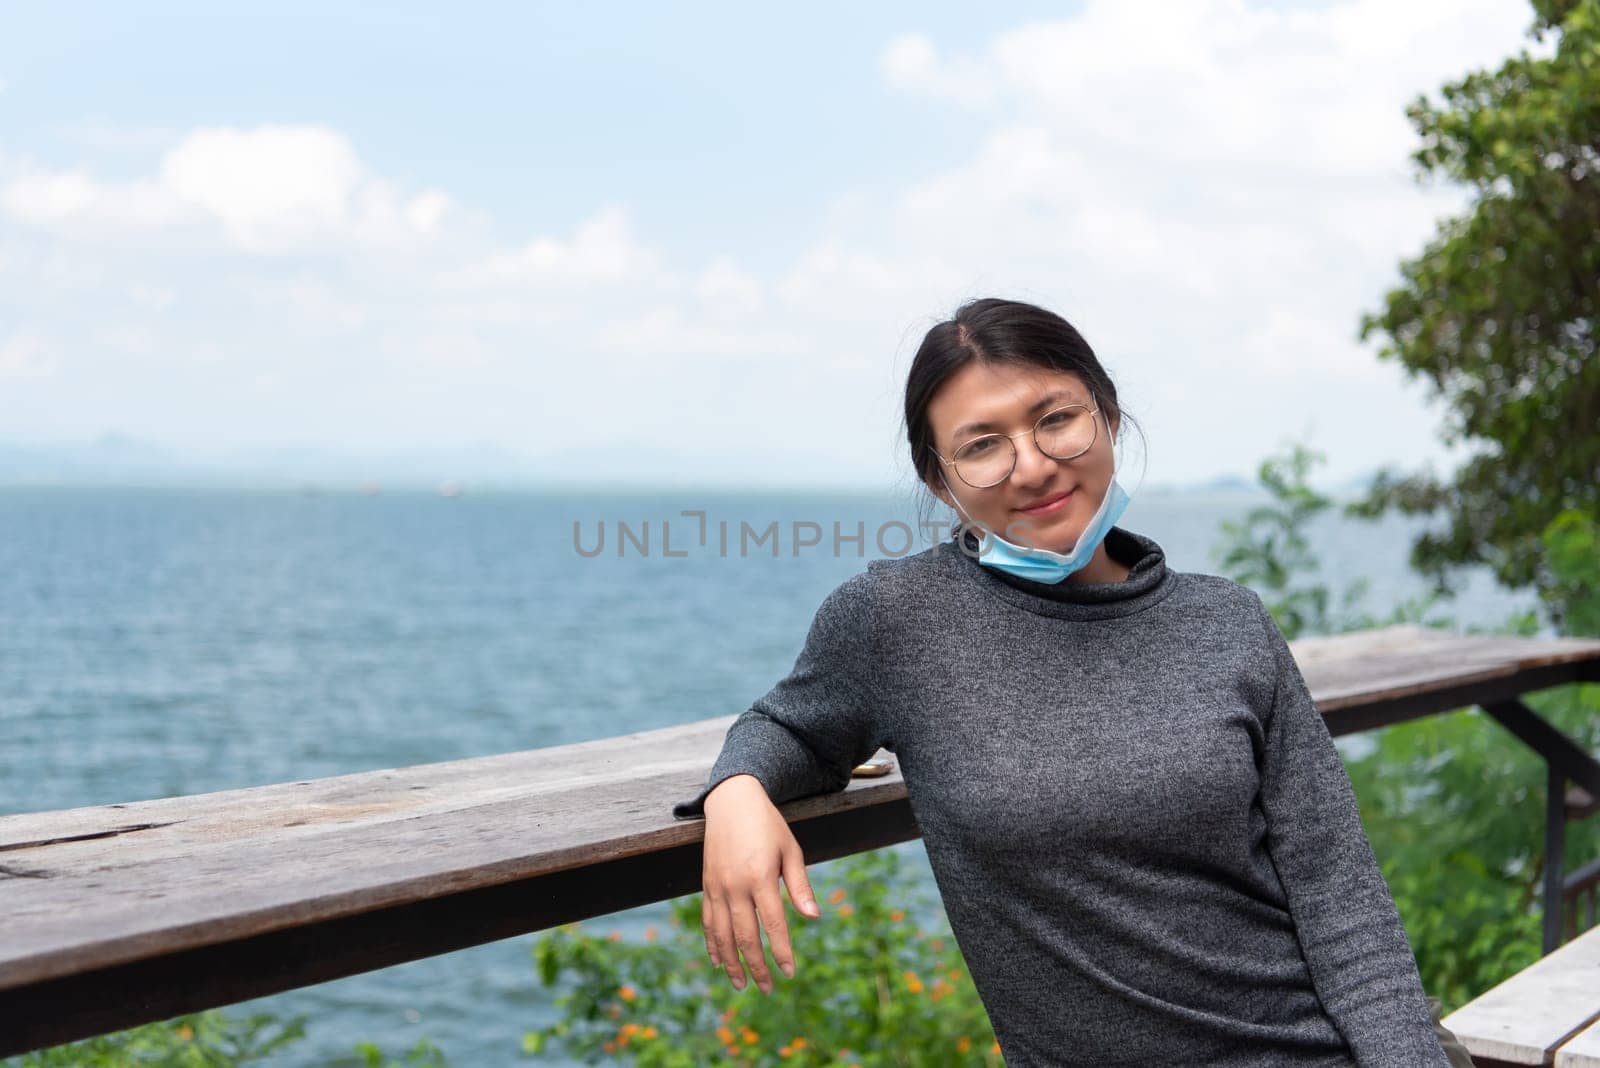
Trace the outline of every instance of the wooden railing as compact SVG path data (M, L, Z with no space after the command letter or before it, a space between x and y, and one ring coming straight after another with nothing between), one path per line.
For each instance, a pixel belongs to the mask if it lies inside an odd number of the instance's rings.
M1600 857L1565 876L1563 899L1564 933L1563 941L1569 941L1579 934L1594 929L1597 922L1597 900L1600 896Z
M674 820L670 806L701 788L733 715L695 723L559 747L205 794L0 817L0 1055L12 1054L384 967L699 891L703 822ZM1464 636L1405 626L1292 642L1297 661L1333 735L1340 735L1479 703L1548 761L1552 833L1565 826L1567 780L1600 797L1600 762L1523 705L1519 695L1546 687L1600 678L1600 642ZM811 863L917 838L920 834L899 770L841 790L781 805ZM1566 885L1558 849L1546 872L1546 948L1558 942Z

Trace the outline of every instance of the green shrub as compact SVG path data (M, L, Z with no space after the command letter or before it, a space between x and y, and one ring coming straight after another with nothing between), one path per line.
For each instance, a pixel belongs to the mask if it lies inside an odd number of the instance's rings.
M255 1062L305 1036L304 1014L285 1020L272 1013L254 1013L240 1017L215 1009L134 1027L1 1060L3 1068L133 1068L138 1065L165 1068L226 1068ZM364 1041L355 1047L355 1056L330 1062L328 1068L448 1068L443 1053L424 1036L406 1053L403 1061L387 1060L377 1045Z
M533 951L541 981L547 986L570 980L555 1002L565 1013L561 1021L525 1035L524 1050L534 1054L555 1045L586 1062L617 1060L647 1068L698 1068L703 1065L888 1066L943 1068L951 1064L1002 1065L986 1013L947 926L930 933L907 919L928 897L914 878L902 874L898 853L882 849L842 858L813 880L824 915L812 921L785 904L797 973L787 980L768 959L774 979L772 995L763 995L753 982L735 991L723 969L712 967L705 949L699 893L671 901L668 937L658 940L652 927L643 944L624 943L619 932L599 938L570 923L540 936Z
M219 1010L210 1010L51 1047L0 1061L7 1068L124 1068L146 1065L168 1068L212 1068L244 1064L261 1058L305 1036L303 1015L284 1021L271 1014L259 1013L241 1017L231 1016Z

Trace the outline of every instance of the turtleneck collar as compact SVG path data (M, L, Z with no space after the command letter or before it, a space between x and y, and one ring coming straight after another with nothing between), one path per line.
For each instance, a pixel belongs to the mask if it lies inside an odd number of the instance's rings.
M1135 614L1163 600L1174 589L1176 573L1167 568L1163 549L1153 539L1115 525L1108 530L1104 543L1108 555L1131 569L1127 579L1117 582L1074 582L1069 579L1055 585L1022 578L982 564L970 553L976 549L972 540L966 552L952 539L945 544L943 555L954 561L955 571L966 580L974 582L991 595L1038 614L1080 620L1111 618Z

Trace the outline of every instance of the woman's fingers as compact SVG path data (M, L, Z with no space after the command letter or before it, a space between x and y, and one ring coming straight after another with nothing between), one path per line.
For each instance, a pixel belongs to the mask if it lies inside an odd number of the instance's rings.
M753 899L748 896L738 896L729 901L735 943L751 976L764 993L771 993L772 979L767 963L761 939L761 929ZM743 989L742 983L736 983L736 988Z
M761 925L766 935L774 962L786 977L793 977L795 970L793 954L788 932L784 906L776 881L764 885L757 893L756 905Z
M820 911L807 875L803 852L797 841L791 835L780 856L782 878L791 900L799 911L813 919L820 917Z
M720 966L713 921L711 894L702 892L701 896L702 908L702 928L705 939L709 959L714 966Z
M724 897L714 897L708 896L712 901L712 917L711 930L713 937L717 964L724 969L735 989L744 990L746 978L735 942L731 911Z

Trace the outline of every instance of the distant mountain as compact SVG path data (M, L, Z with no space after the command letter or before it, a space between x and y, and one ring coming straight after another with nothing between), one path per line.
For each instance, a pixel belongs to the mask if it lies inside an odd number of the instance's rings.
M1235 474L1225 474L1199 482L1182 484L1164 483L1149 485L1145 491L1152 494L1169 495L1183 494L1190 495L1237 496L1267 498L1269 494L1265 487L1252 477ZM1335 481L1318 478L1313 472L1310 482L1311 487L1318 492L1341 500L1363 495L1379 468L1373 468Z
M400 486L432 486L469 472L476 477L508 477L526 471L526 461L496 446L363 452L306 446L247 447L202 454L113 433L85 444L43 445L0 442L0 484L27 485L231 486L283 486L378 483Z
M707 455L648 445L604 441L536 454L523 454L491 442L467 446L378 450L360 450L298 445L247 447L200 453L115 432L82 444L32 444L0 441L0 485L127 486L189 486L346 489L435 489L446 483L472 488L549 487L553 488L708 487L882 489L894 476L873 477L872 471L854 473L847 459L794 448L775 458L772 453L736 447ZM1252 477L1228 473L1198 482L1147 484L1139 492L1155 495L1183 494L1264 497L1266 492ZM1360 492L1371 477L1370 472L1330 486L1312 482L1321 491L1343 498Z
M108 434L86 444L29 444L0 442L0 485L73 485L294 487L305 488L435 488L446 482L469 487L547 487L780 486L846 487L853 481L835 474L846 467L833 457L801 451L786 452L779 461L743 448L706 455L648 446L604 442L533 455L519 453L492 443L471 446L360 451L312 446L246 447L200 454L119 434ZM855 479L862 489L882 485Z
M1163 495L1186 494L1201 495L1265 495L1265 490L1252 480L1236 474L1224 474L1201 482L1189 483L1162 483L1149 485L1146 492Z

